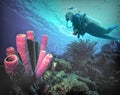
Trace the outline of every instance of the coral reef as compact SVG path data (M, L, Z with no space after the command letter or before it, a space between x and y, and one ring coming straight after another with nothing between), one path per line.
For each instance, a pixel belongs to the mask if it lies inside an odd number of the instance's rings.
M90 42L90 40L82 41L84 40L79 39L78 41L74 41L67 45L66 50L64 54L65 57L65 54L67 58L66 59L74 63L74 64L77 63L84 61L82 60L92 59L93 54L95 51L95 49L94 48L97 43L95 42Z
M100 95L97 92L97 88L96 83L87 78L82 77L75 74L72 68L71 63L62 59L53 58L51 65L45 73L44 72L43 78L45 82L45 84L46 82L48 86L49 84L49 89L46 93L49 95ZM89 94L91 93L95 93L95 92L98 94Z
M97 54L94 54L94 47L96 43L91 44L90 41L88 42L83 41L79 40L81 41L76 42L78 41L73 42L70 44L68 46L65 53L64 52L63 58L66 60L70 61L75 74L77 74L79 76L87 78L91 80L97 84L97 93L98 91L100 95L119 95L120 93L119 89L120 89L119 85L120 83L120 67L119 63L120 55L120 42L112 41L111 42L106 44L102 46L101 50L102 51ZM78 47L80 48L75 48Z
M47 36L45 35L42 36L42 39L40 47L39 56L34 56L34 59L31 57L33 56L29 57L29 51L35 53L32 55L37 55L35 54L36 52L35 43L32 36L31 38L31 33L33 37L33 32L33 31L27 31L30 32L26 34L30 36L28 40L26 40L26 35L24 34L18 34L17 36L17 51L12 47L7 48L6 51L7 56L4 61L4 64L6 72L15 83L14 87L15 93L22 95L27 95L25 94L32 95L71 95L72 92L72 95L92 95L89 93L97 93L97 94L94 95L99 95L97 92L97 88L96 84L89 79L76 75L75 70L74 72L73 67L69 61L66 61L62 59L54 58L53 58L52 62L51 62L52 56L51 54L46 54L46 49L45 51L47 40ZM30 43L35 46L30 47L32 48L30 49L28 49L28 47ZM33 63L36 62L38 63L32 64L30 59L31 59L31 58L35 61L32 61ZM50 67L49 65L47 72L46 69L51 61ZM27 56L27 58L29 59L25 60ZM18 38L19 35L20 38ZM36 59L38 60L37 62L36 60ZM26 61L25 62L25 63L22 62ZM28 43L26 42L29 41Z
M53 59L52 54L46 54L47 36L48 35L43 35L42 38L40 46L39 47L38 43L33 40L34 33L33 31L29 31L25 34L18 34L16 37L17 41L16 46L17 44L17 51L12 47L8 47L6 50L6 56L7 56L4 60L4 65L6 73L8 74L14 85L12 86L14 90L15 95L17 94L22 95L119 95L120 93L120 64L119 66L120 58L120 44L119 42L115 42L113 41L107 44L103 45L100 52L98 54L94 54L95 50L94 48L96 44L97 43L91 43L90 40L83 41L81 40L73 42L70 44L68 46L65 53L58 58L54 58ZM33 53L34 57L29 55ZM25 60L27 56L28 60ZM28 36L30 37L26 37L26 35ZM18 36L20 37L18 40ZM39 50L39 55L38 53Z

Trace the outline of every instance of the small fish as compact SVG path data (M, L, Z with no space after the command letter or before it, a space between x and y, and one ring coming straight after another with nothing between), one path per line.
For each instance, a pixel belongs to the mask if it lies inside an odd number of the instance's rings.
M67 8L70 10L74 9L74 7L69 7L71 8Z

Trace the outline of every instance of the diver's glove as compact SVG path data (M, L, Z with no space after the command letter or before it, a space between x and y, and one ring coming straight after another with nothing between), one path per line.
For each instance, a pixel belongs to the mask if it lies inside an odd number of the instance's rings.
M73 35L77 35L79 31L76 29L74 29Z

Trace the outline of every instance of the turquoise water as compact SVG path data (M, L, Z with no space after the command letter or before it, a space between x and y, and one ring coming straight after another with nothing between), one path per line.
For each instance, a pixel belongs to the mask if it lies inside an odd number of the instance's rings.
M107 27L111 26L120 22L119 17L120 19L120 5L119 0L91 0L91 4L88 0L44 0L14 0L8 1L10 0L3 0L5 1L1 1L1 8L5 8L11 13L16 15L17 19L16 24L11 21L9 21L12 17L4 18L8 21L7 22L11 22L12 25L11 28L20 27L15 30L17 31L12 31L12 32L14 35L18 33L25 33L25 31L32 30L35 32L36 38L37 41L40 42L42 34L43 35L44 34L48 35L49 39L48 42L49 52L54 51L55 51L59 54L63 53L65 48L67 44L71 42L71 41L78 40L78 38L72 35L73 29L71 28L67 28L66 26L65 13L69 11L75 13L79 12L84 13L85 13L90 17L93 19L94 19L101 23L102 26ZM98 42L97 46L98 50L99 50L101 46L105 43L109 42L109 40L98 38L92 36L86 33L83 37L81 35L81 39L85 40L87 39L91 39L89 40ZM118 36L118 34L117 33L113 33L116 35ZM8 14L6 12L5 16L10 14ZM10 38L10 40L13 40L13 38ZM110 35L114 35L112 34L110 34ZM22 18L22 22L21 20Z

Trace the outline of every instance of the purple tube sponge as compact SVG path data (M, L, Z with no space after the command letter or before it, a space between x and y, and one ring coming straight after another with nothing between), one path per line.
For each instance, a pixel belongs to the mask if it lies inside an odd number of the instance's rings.
M40 66L42 62L42 61L44 58L46 54L46 51L42 50L42 52L41 50L38 58L38 61L35 69L35 73L37 73L38 69Z
M27 40L28 51L29 53L30 61L32 69L35 70L36 60L36 53L35 42L34 38L35 40L34 32L32 31L28 31L26 32Z
M18 65L18 57L14 54L10 54L12 55L8 55L4 60L4 64L5 70L7 74L13 74L15 70L17 65Z
M27 39L25 34L18 34L16 37L16 42L17 50L20 56L25 69L26 73L28 76L32 76L33 75L33 71L32 70L30 61L28 52L27 43Z
M51 54L47 54L44 58L42 62L36 72L36 75L37 79L42 76L42 75L45 71L50 63L53 57Z
M6 50L6 54L7 56L11 54L15 54L15 49L12 47L8 47Z
M28 39L34 41L34 32L32 31L28 31L26 32L27 38Z
M47 49L46 48L47 41L48 37L47 35L42 35L42 38L40 46L40 51L43 50Z

